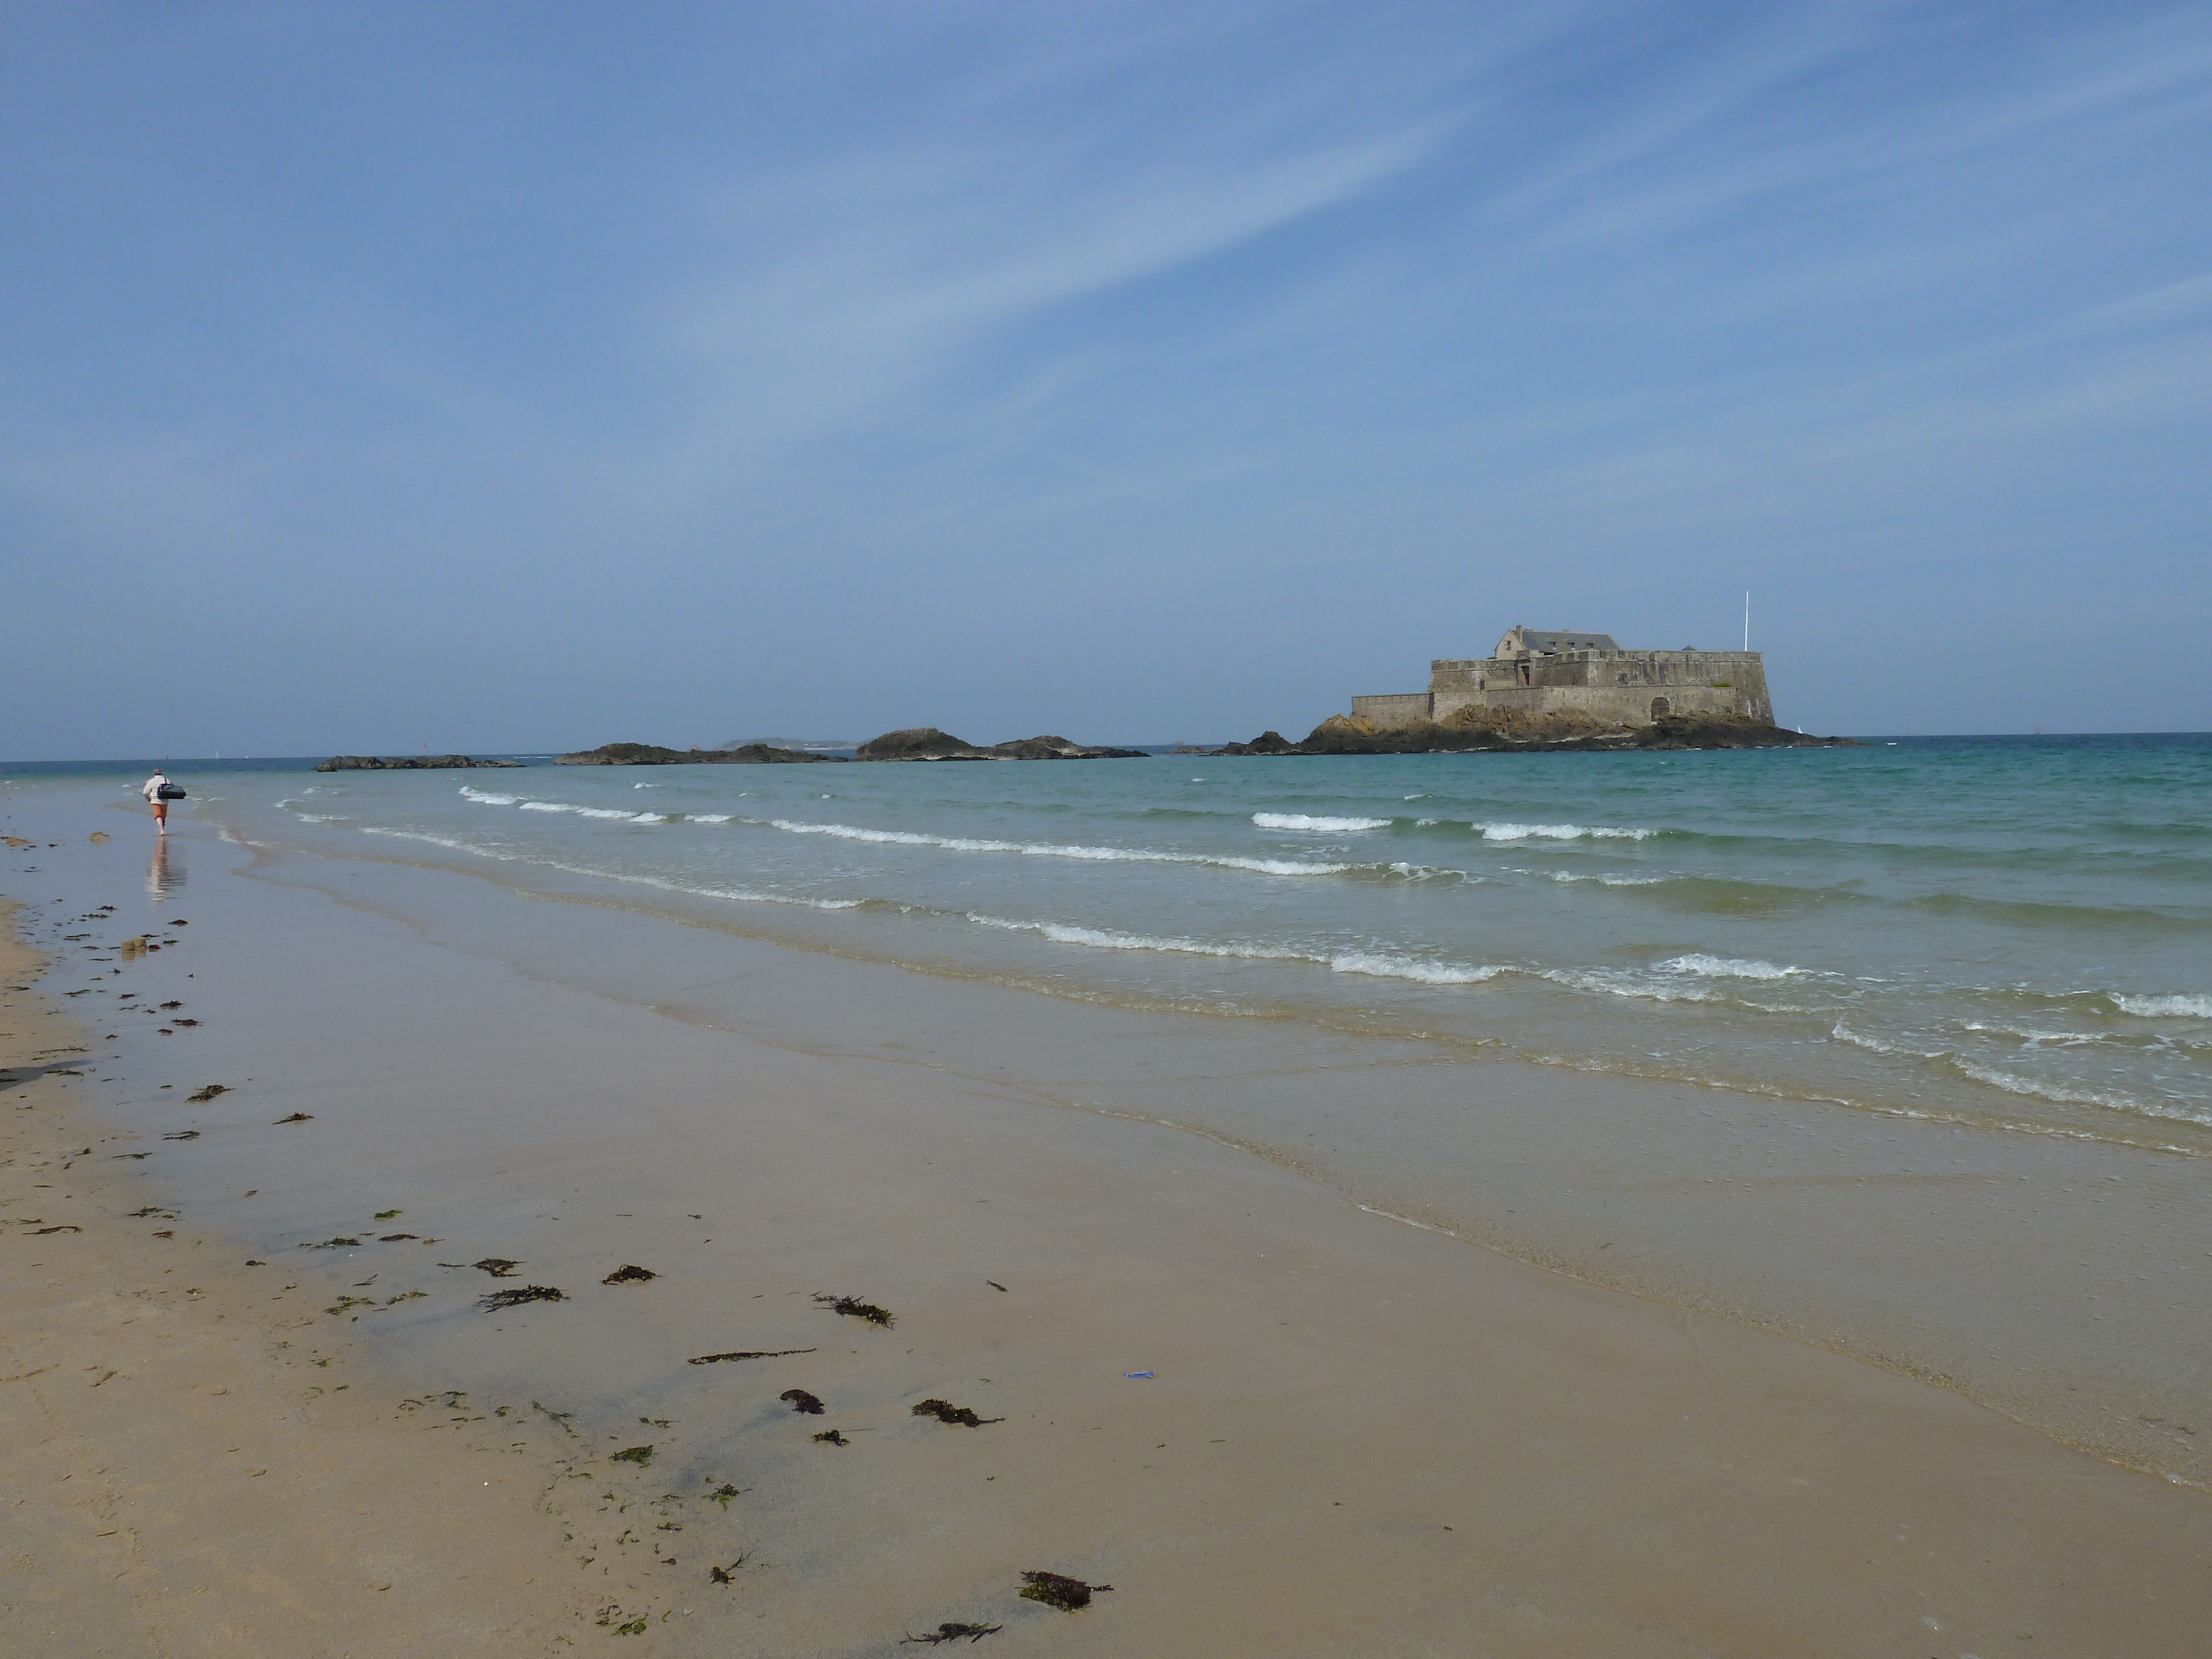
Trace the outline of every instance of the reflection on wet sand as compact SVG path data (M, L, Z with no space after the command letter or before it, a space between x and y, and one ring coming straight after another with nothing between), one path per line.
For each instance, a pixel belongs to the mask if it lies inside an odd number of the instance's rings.
M187 877L182 852L173 854L170 838L156 836L146 880L147 892L157 903L181 890Z

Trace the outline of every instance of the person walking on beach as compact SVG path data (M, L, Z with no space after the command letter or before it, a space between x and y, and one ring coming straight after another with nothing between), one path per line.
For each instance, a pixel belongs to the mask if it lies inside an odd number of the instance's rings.
M162 793L172 787L164 772L159 767L141 788L142 794L150 805L158 835L166 835L166 821L169 804Z

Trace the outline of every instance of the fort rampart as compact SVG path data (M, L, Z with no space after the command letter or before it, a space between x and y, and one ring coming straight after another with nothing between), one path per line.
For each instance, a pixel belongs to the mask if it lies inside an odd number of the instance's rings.
M1377 728L1398 727L1428 720L1442 724L1480 722L1488 713L1504 717L1571 716L1609 726L1641 727L1667 715L1718 715L1771 725L1772 712L1760 653L1746 651L1632 651L1615 649L1524 651L1480 659L1435 659L1426 692L1357 696L1352 700L1352 718Z

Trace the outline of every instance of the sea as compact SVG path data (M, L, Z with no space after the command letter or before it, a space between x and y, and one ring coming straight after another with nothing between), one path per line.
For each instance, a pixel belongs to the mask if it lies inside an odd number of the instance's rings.
M2212 1485L2212 734L1864 738L1851 747L1729 751L1267 757L1179 753L1093 761L491 769L316 774L308 762L173 763L182 829L218 836L270 878L314 885L517 966L781 1043L915 1060L1053 1103L1176 1123L1279 1160L1368 1206L1599 1281L1766 1324L1950 1384L2107 1455ZM507 921L470 938L429 876L672 923L653 947L593 952ZM137 805L140 769L0 765L7 799ZM185 840L148 872L149 894L181 878Z
M304 775L172 767L233 833L500 872L589 875L727 930L1042 993L1204 1016L1298 1021L1470 1050L1523 1066L1659 1078L1866 1111L2212 1154L2212 734L1872 738L1854 748L1657 753L1237 757L1164 753L1146 760L489 769Z

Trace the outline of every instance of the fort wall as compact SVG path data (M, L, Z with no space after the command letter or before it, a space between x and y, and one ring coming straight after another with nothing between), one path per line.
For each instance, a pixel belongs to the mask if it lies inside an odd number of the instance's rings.
M1432 661L1430 689L1424 693L1367 695L1352 698L1352 715L1379 728L1403 726L1421 720L1478 720L1485 710L1528 715L1567 714L1620 726L1644 726L1667 714L1719 715L1772 724L1772 711L1760 653L1737 651L1592 651Z

